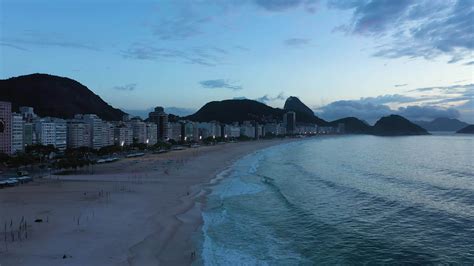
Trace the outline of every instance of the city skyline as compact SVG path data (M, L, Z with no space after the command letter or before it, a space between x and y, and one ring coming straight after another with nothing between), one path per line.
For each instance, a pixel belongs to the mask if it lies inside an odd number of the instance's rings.
M473 46L472 5L467 1L422 1L415 3L408 1L360 1L356 2L330 1L144 1L99 2L85 1L74 3L63 1L2 1L2 33L0 37L1 79L38 72L68 77L79 81L114 106L126 110L144 110L159 105L194 111L209 101L242 98L254 99L275 107L281 107L288 96L298 96L324 119L331 120L346 116L355 116L369 121L390 113L398 113L411 119L447 116L473 123ZM42 18L36 21L21 19L34 16Z

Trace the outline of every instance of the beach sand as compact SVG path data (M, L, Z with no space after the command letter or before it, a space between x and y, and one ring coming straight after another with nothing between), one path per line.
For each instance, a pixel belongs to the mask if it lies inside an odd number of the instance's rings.
M237 159L256 150L290 141L291 140L263 140L257 141L208 146L163 154L151 154L137 158L124 159L114 163L94 166L71 175L53 176L14 188L0 190L0 266L15 265L190 265L196 258L190 254L196 251L191 237L200 231L201 221L201 206L205 198L204 187L219 173ZM23 216L27 222L28 240L24 229L19 241L17 231ZM4 229L7 224L7 242L4 241ZM11 241L11 230L14 231L15 242ZM34 219L42 219L43 223L35 223Z

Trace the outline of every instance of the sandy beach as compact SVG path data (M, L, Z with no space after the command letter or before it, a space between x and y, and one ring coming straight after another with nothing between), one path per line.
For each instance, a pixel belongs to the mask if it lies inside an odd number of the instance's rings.
M291 140L263 140L250 142L234 143L189 149L162 154L149 154L143 157L124 159L114 163L94 166L71 175L53 176L14 188L0 190L0 266L19 265L190 265L196 258L191 255L195 250L192 238L200 230L201 220L201 206L205 199L204 187L220 172L237 159L256 150L283 143ZM19 239L17 233L21 219L27 220L27 230L23 229ZM9 231L14 231L14 243L11 239L12 235ZM5 224L7 229L6 243L4 231ZM33 222L40 218L43 222Z

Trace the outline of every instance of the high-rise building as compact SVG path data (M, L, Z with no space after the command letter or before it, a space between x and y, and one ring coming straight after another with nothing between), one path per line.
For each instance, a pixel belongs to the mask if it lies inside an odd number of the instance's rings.
M296 113L292 111L285 113L283 117L283 123L287 134L292 134L296 133Z
M115 145L123 146L127 146L132 144L133 142L133 130L130 125L131 124L127 123L120 122L119 124L115 125L114 130L114 139Z
M90 147L90 125L84 122L85 121L77 120L74 119L72 120L67 121L67 147L69 148Z
M240 132L240 127L235 125L225 125L224 128L224 136L227 136L229 138L239 138L240 136L241 130Z
M166 140L169 138L168 133L169 131L168 114L165 113L163 107L156 107L153 112L149 112L149 122L153 122L153 123L157 124L158 130L158 139L161 140Z
M12 140L11 145L12 149L11 153L13 154L24 151L24 143L23 139L24 133L24 125L23 116L20 114L16 113L12 113Z
M12 126L11 121L12 117L11 110L11 104L10 102L6 102L0 101L0 152L7 154L11 154L12 152L11 142L12 140Z
M146 143L149 145L154 145L156 144L158 140L157 137L158 133L158 128L156 124L154 123L146 123L146 134L147 134L146 138Z
M133 139L135 143L146 143L147 137L147 130L146 132L147 127L145 122L141 121L141 119L137 118L133 118L130 123L132 128L133 135Z
M169 123L169 139L171 139L177 141L181 141L183 137L183 124L178 122L171 122L173 123Z
M83 115L76 115L76 119L81 119L90 126L90 136L89 147L93 148L94 149L99 149L105 146L104 141L105 132L104 128L104 124L102 120L97 115L93 114L87 114Z
M55 129L56 128L55 123L51 120L47 118L40 118L42 119L37 119L35 122L35 130L37 141L38 144L45 145L52 145L54 146L56 142L54 141L56 140Z
M33 145L36 141L36 138L34 132L34 124L29 122L25 122L24 124L23 133L23 142L25 147Z
M51 145L55 146L58 150L65 150L67 147L67 125L65 120L57 118L46 117L46 118L37 119L35 122L35 131L37 138L37 143L44 145Z
M247 137L251 138L255 138L256 136L256 130L254 125L249 121L244 121L240 127L240 134Z
M19 108L20 112L23 117L24 121L28 122L32 122L37 116L34 112L34 111L33 107L29 107L23 106Z

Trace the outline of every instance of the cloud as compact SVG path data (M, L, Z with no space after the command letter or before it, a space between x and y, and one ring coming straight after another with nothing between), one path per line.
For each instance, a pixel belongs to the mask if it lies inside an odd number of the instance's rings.
M394 87L404 87L408 85L409 84L395 84Z
M291 9L297 8L303 6L307 12L314 13L315 11L316 5L317 5L319 1L317 0L254 0L255 4L264 9L268 11L277 12L285 11Z
M420 120L432 120L436 118L442 117L451 118L459 118L460 112L453 108L443 108L435 106L408 106L406 107L400 107L396 113L408 119L413 121Z
M129 84L118 86L113 87L112 89L122 91L134 91L136 89L137 85L136 83L133 83Z
M442 91L446 93L454 93L467 90L470 91L474 90L474 83L470 83L472 84L457 85L441 86L424 87L415 89L410 91L411 92L415 92L413 91L420 92L438 91Z
M474 61L469 61L471 62L467 62L463 65L474 65Z
M222 89L220 88L227 89L236 90L240 90L243 88L239 85L233 85L229 80L221 79L217 79L213 80L208 80L200 81L199 83L203 88L216 89Z
M22 37L18 38L1 38L1 45L16 48L22 50L27 50L21 46L33 46L54 47L74 49L79 49L95 51L100 51L101 49L99 47L79 41L75 40L71 40L59 34L48 33L44 33L35 31L27 30L22 33Z
M196 64L206 66L215 66L224 63L223 57L227 54L226 50L214 47L196 47L184 50L164 48L159 48L146 43L133 43L128 49L121 52L122 56L126 58L136 59L140 60L163 61L167 60L183 62L189 64Z
M453 63L470 58L474 47L474 27L472 21L474 14L474 6L471 0L441 1L421 0L423 1L399 0L395 1L389 0L370 0L358 1L330 0L327 5L331 8L346 10L352 10L352 18L350 23L338 28L348 33L374 37L382 42L373 55L377 57L394 58L406 57L432 59L441 55L446 55L452 58L448 62Z
M363 103L370 103L378 105L378 104L397 103L404 103L417 102L421 100L418 98L402 95L398 94L394 94L392 95L383 95L375 97L371 97L361 98L359 101Z
M299 48L304 47L310 44L311 43L311 39L301 38L292 38L285 40L284 43L286 46Z
M432 120L439 117L457 118L460 116L460 112L453 108L443 108L435 106L413 106L401 107L397 109L392 109L385 105L380 104L366 103L358 101L353 101L349 100L347 101L338 101L334 102L315 110L315 113L321 117L328 120L334 120L351 116L367 121L372 124L380 118L392 114L398 114L412 121L421 120Z
M28 50L20 46L13 44L2 42L0 42L0 46L3 46L12 48L23 51L28 51Z
M178 17L161 21L161 22L156 25L151 25L152 33L157 37L162 40L181 40L196 36L202 34L202 32L200 29L203 25L211 21L213 19L210 17L197 17L193 13L188 15L182 15Z
M255 100L263 103L267 103L272 101L281 100L285 100L286 98L283 92L280 92L277 96L273 97L267 94L263 96L256 99Z

